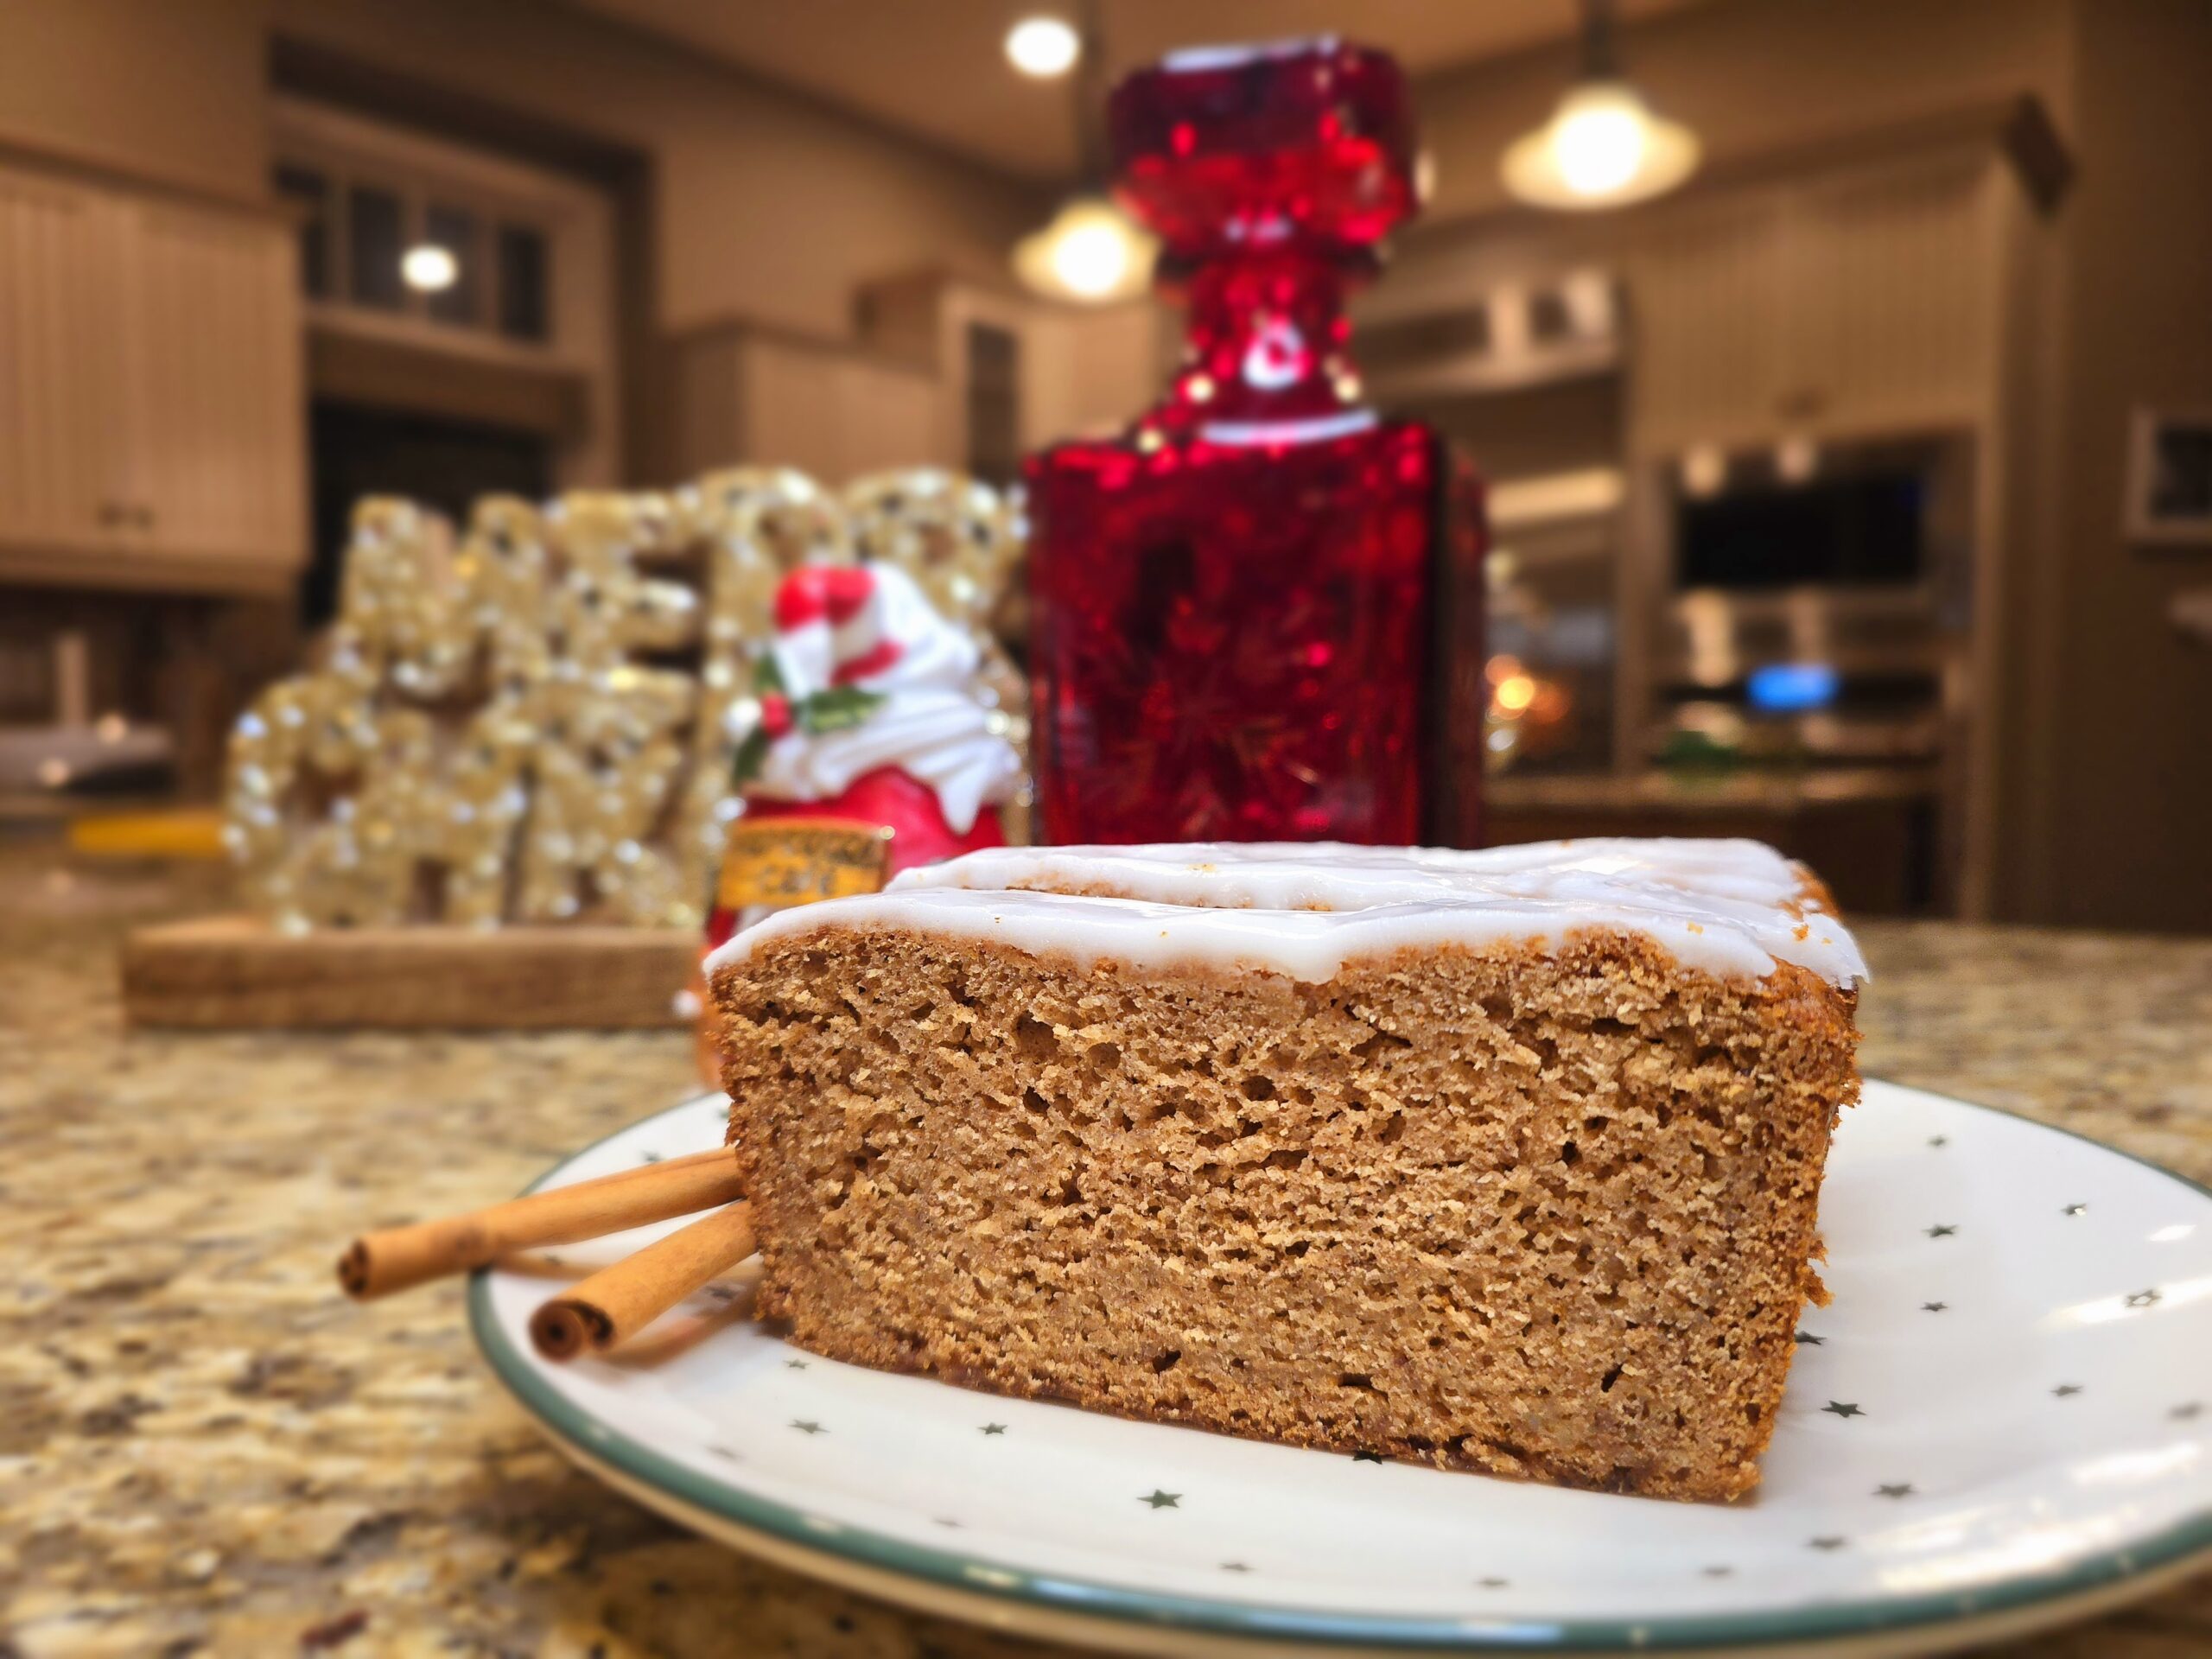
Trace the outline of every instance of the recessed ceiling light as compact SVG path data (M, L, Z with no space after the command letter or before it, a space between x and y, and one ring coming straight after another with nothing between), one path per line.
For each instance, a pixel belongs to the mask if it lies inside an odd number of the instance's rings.
M425 243L408 248L402 258L401 273L407 286L422 292L438 292L450 288L458 278L458 262L452 251L440 245Z
M1065 73L1074 65L1080 53L1080 41L1075 29L1061 18L1042 16L1027 18L1016 23L1005 38L1005 51L1009 60L1021 73L1038 78L1051 78Z

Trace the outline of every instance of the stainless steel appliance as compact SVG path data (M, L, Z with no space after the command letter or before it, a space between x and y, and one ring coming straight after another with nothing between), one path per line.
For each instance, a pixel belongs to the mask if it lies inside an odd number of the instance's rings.
M1936 765L1952 736L1966 635L1971 554L1971 451L1966 442L1936 438L1821 447L1801 442L1751 454L1688 456L1673 470L1661 604L1652 645L1647 754L1664 763L1708 752L1813 765Z
M1841 782L1846 774L1913 806L1911 903L1942 906L1952 887L1967 705L1967 653L1973 550L1974 449L1966 438L1938 435L1838 444L1793 440L1753 452L1694 452L1669 465L1659 491L1658 533L1644 550L1654 606L1642 691L1641 759L1679 777L1745 772Z

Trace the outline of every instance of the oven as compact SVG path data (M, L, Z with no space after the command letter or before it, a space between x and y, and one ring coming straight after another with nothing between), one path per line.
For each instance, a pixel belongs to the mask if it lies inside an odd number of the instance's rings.
M1972 455L1968 442L1939 437L1821 446L1801 441L1735 454L1694 452L1674 464L1663 493L1664 573L1651 647L1646 758L1670 766L1715 761L1755 766L1940 768L1955 747L1961 702L1971 561Z

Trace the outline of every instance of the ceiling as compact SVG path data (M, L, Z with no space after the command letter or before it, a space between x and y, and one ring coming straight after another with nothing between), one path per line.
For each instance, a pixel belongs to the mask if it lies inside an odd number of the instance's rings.
M1033 81L1014 72L1002 56L1002 36L1019 17L1042 12L1073 16L1071 0L568 0L568 3L817 95L1004 171L1041 180L1066 176L1077 165L1069 81ZM1109 70L1150 60L1179 46L1337 32L1393 50L1411 72L1421 73L1560 39L1573 33L1578 14L1575 0L1101 0ZM1677 8L1694 0L1624 0L1620 10L1627 20Z

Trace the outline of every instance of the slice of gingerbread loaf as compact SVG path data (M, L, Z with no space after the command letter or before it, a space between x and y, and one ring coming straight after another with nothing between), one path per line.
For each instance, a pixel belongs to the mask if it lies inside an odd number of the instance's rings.
M1816 1202L1832 1126L1856 1094L1854 991L1864 965L1820 884L1768 848L1744 842L1592 841L1464 852L1282 844L1003 849L907 873L883 893L785 910L730 941L708 964L724 1072L765 1265L759 1306L819 1354L1002 1392L1310 1446L1357 1450L1575 1485L1691 1499L1733 1497L1755 1484L1815 1277Z

